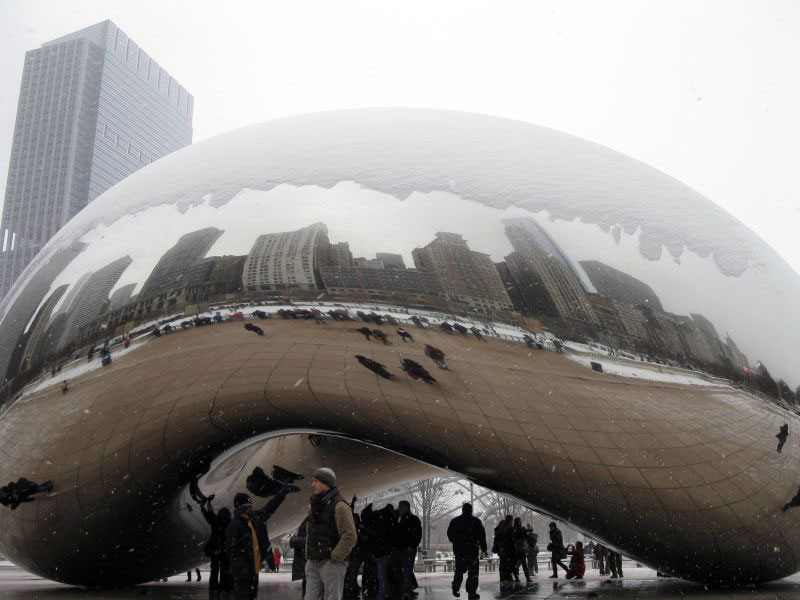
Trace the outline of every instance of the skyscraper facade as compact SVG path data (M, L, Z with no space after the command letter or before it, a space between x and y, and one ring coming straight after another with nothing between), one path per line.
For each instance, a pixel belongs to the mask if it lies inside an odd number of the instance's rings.
M145 165L192 142L193 97L122 31L110 21L105 21L49 42L26 53L0 231L0 298L4 295L31 259L69 219L108 188Z
M208 227L185 234L179 238L178 242L166 252L160 259L144 284L139 295L142 299L185 285L191 269L194 265L204 258L217 239L222 235L223 231L214 227Z
M329 244L326 226L320 222L294 231L259 235L245 261L243 272L243 287L248 290L315 289L323 287L318 268L328 263Z
M413 249L412 256L416 267L421 271L435 273L443 293L451 300L462 303L479 310L511 310L511 302L498 272L488 255L470 250L467 243L460 234L445 232L437 232L435 239L424 247Z

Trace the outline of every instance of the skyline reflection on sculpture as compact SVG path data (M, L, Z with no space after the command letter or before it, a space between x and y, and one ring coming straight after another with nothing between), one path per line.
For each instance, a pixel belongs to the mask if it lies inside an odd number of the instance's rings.
M82 276L71 286L60 285L46 297L18 342L8 368L7 378L33 379L42 370L64 362L83 347L133 332L141 334L141 326L177 314L196 315L223 303L303 300L377 302L480 319L512 322L530 331L546 330L569 339L600 342L617 354L639 357L645 355L673 365L689 366L734 380L745 380L751 364L730 336L720 337L712 321L699 313L680 315L667 311L650 284L597 260L574 261L533 217L517 217L500 220L512 251L497 262L488 254L474 251L460 233L442 230L425 246L403 251L412 255L414 268L406 268L402 254L375 249L374 257L353 257L348 241L337 238L331 243L325 223L313 223L294 231L266 232L257 236L247 255L205 256L226 231L212 226L185 233L159 259L136 294L137 282L126 283L114 289L132 260L126 255Z

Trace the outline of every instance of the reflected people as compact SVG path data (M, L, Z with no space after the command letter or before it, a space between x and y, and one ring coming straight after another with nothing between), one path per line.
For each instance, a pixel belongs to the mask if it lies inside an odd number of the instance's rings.
M193 569L203 561L209 525L195 506L208 507L199 489L229 510L240 489L262 502L246 483L257 465L291 464L293 471L312 472L322 463L338 474L338 483L365 496L445 470L571 525L607 546L659 571L708 584L745 585L778 579L800 570L800 539L792 534L800 469L791 435L799 423L800 381L795 358L799 334L800 276L757 235L702 195L634 158L554 130L484 115L421 109L364 109L297 116L243 128L184 148L138 169L86 205L44 243L21 230L5 231L0 266L0 482L14 482L0 491L0 551L8 560L45 578L88 587L134 584ZM389 594L385 547L365 536L364 579L374 593ZM303 499L284 502L270 519L270 534L292 533L308 512ZM522 567L522 535L505 542L504 581ZM231 519L241 534L232 563L246 563L247 501ZM24 476L59 486L57 495L25 488ZM257 578L255 563L238 577L241 594ZM570 568L562 546L548 554L558 570ZM375 509L361 532L386 526ZM616 557L603 566L622 576Z

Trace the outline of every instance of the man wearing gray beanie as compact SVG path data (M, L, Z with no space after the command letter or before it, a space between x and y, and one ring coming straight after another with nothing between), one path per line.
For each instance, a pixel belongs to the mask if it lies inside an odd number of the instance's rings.
M314 474L311 483L312 493L306 533L306 593L305 600L341 600L349 555L358 540L351 509L336 487L336 475L330 468L318 468Z

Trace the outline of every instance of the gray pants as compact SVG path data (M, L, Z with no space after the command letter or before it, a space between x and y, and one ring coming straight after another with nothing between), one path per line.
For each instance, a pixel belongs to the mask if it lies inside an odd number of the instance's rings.
M305 600L342 600L345 575L347 570L347 563L328 560L308 560L305 567L306 581L306 591Z

